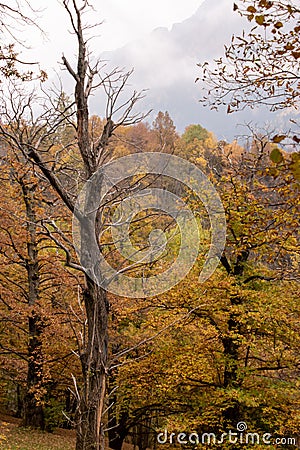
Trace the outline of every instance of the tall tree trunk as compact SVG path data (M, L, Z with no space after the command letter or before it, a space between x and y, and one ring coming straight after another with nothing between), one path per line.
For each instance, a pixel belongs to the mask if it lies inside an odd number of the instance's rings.
M28 242L27 243L27 258L26 265L28 284L28 303L31 308L30 316L28 318L28 358L27 381L24 401L23 424L27 426L44 429L44 414L42 402L44 396L43 387L43 356L41 339L41 335L43 331L43 324L41 318L35 311L36 305L39 299L39 289L40 283L37 238L37 221L35 209L35 201L34 197L35 185L27 184L26 180L21 179L20 182L26 209Z
M86 288L84 294L84 300L87 318L87 340L85 348L81 355L81 359L83 378L83 388L80 397L77 412L77 430L76 450L99 450L105 448L104 436L102 420L106 387L106 370L108 341L107 334L107 322L109 309L105 291L94 282L88 278L86 280Z
M231 313L228 322L228 335L222 339L224 351L225 366L224 367L224 388L231 388L238 387L239 383L238 363L239 351L239 344L236 337L240 332L240 325L238 319L235 314ZM239 421L240 409L238 401L233 400L231 404L224 410L223 415L225 423L225 427L232 428Z
M26 392L24 398L23 426L44 429L45 427L43 404L42 406L43 393L41 390L43 387L43 357L40 338L42 328L40 318L34 315L28 319L29 333L28 356L29 360L28 364L27 379Z
M239 354L240 344L238 337L242 331L238 313L232 311L237 305L241 305L243 300L239 296L230 298L230 312L228 322L228 332L222 339L224 351L224 358L225 362L224 369L224 388L232 388L240 386L241 381L239 373ZM225 427L230 428L235 427L237 422L240 420L240 405L237 400L233 400L231 404L224 410L223 415L225 423ZM247 262L249 255L249 251L246 249L238 256L232 270L234 276L239 277L243 276L245 263ZM224 255L221 261L229 275L231 272L231 267Z
M224 372L224 387L236 386L238 383L238 365L239 347L239 343L237 342L237 338L232 336L234 334L238 334L240 330L240 326L237 317L231 313L228 322L228 335L223 338L224 356L225 361Z
M17 410L15 416L16 418L20 418L22 417L23 407L23 399L22 392L20 384L17 384L16 388L17 404Z

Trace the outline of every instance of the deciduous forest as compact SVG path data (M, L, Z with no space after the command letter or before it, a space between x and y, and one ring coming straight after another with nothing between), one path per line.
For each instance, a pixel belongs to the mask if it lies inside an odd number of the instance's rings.
M92 24L86 25L84 13L92 6L86 1L62 0L60 8L73 32L75 58L63 55L60 69L73 85L73 94L66 93L62 81L49 90L46 71L22 59L22 42L15 36L13 23L36 27L33 11L25 12L21 4L0 3L1 40L0 47L0 268L0 449L13 449L140 450L178 447L232 449L245 448L245 440L219 438L230 432L252 432L251 448L295 448L300 445L299 179L299 123L292 119L286 132L247 123L244 136L230 142L221 140L200 124L190 124L179 134L168 111L160 111L152 121L148 111L140 111L139 102L146 93L135 91L130 82L131 70L109 69L88 50ZM264 104L273 110L290 110L299 107L300 85L300 9L295 0L240 0L230 6L254 26L248 34L234 37L222 58L213 64L199 61L199 79L205 90L201 100L207 108L226 108L228 112ZM226 222L226 241L223 249L215 248L216 267L205 281L198 278L212 250L213 216L203 198L210 195L203 187L201 199L192 188L196 169L215 188ZM147 154L163 155L164 161L184 159L191 169L185 186L180 177L180 162L176 177L141 166L129 173L126 166L108 180L103 168L123 157L138 159ZM199 243L193 264L182 277L196 238L191 226L182 224L181 205L187 206L198 231ZM178 258L179 279L160 290L161 274L168 272ZM89 100L101 90L104 99L97 115L91 112ZM157 202L154 187L163 200L168 193L174 213L169 213ZM102 258L114 269L110 279L103 267ZM157 284L148 296L147 282L151 277ZM143 287L143 295L133 295L132 286ZM100 196L106 183L110 187ZM259 442L257 436L268 436Z

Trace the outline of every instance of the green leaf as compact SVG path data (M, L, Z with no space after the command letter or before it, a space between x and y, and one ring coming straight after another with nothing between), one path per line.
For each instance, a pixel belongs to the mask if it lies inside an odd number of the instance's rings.
M300 154L298 153L294 153L291 155L292 161L291 165L290 163L290 168L293 174L294 178L298 181L300 181Z
M270 154L270 158L272 161L273 162L277 164L281 163L283 160L284 159L282 154L280 150L277 148L274 148Z

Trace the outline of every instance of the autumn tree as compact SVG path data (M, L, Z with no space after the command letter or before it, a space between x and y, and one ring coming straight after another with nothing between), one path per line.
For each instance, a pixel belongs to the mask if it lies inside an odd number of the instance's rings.
M0 234L1 244L0 255L1 275L0 280L1 298L1 336L0 341L2 368L2 381L7 384L7 390L14 383L18 402L16 413L22 417L24 426L37 427L42 429L50 427L46 411L50 400L54 394L54 386L61 386L67 368L66 363L76 372L72 351L75 347L73 343L72 329L68 324L68 314L75 303L76 295L71 295L74 278L64 268L57 249L45 231L42 221L48 221L55 206L57 219L59 206L53 193L43 196L46 185L36 174L32 163L26 163L22 154L13 146L4 145L2 149L3 155L1 159L1 205ZM56 328L60 329L59 348L56 341ZM60 279L64 279L65 289L58 288ZM61 379L57 378L56 371L61 372Z
M297 202L298 189L296 184L289 174L281 174L281 179L273 179L267 175L272 172L263 153L267 153L266 142L261 136L256 141L251 153L244 153L242 158L228 177L224 176L219 182L219 187L223 185L222 196L227 215L228 238L227 243L227 250L221 258L221 262L229 277L237 280L233 284L239 286L230 300L230 310L228 322L228 332L222 339L225 360L224 375L224 387L238 386L243 380L238 363L240 356L240 344L243 340L244 332L244 320L238 311L247 303L247 294L242 291L257 280L262 280L269 283L281 279L294 279L293 272L298 270L296 256L298 249L296 238L295 218L299 212ZM232 407L225 411L225 418L232 424L239 419L241 412L237 403L233 402ZM274 371L272 364L265 364L264 369L268 374L268 367ZM278 371L282 364L277 363ZM249 346L248 358L251 351Z
M134 420L138 423L144 414L144 435L166 428L178 433L184 430L195 430L199 433L214 432L218 435L236 427L237 422L245 420L251 431L268 432L279 435L296 435L299 425L298 407L299 401L298 378L299 312L297 308L299 273L299 242L297 238L299 213L297 184L287 169L275 173L276 166L267 156L275 147L264 136L258 136L247 151L229 152L222 176L212 173L225 207L228 226L228 240L220 265L212 277L202 285L198 283L199 268L209 245L209 233L202 231L202 246L197 266L176 288L153 299L116 308L120 331L135 350L130 354L123 353L123 364L119 366L116 384L121 387L117 393L120 397L118 412L123 428L130 427L129 434L135 435ZM195 212L202 222L204 213L202 206L194 202ZM156 381L155 385L148 381L154 377ZM218 448L227 448L225 442ZM138 342L143 342L143 346L137 347Z
M244 0L233 4L234 10L242 16L246 17L253 27L249 33L245 32L240 36L234 36L230 45L225 48L225 60L221 58L215 61L216 65L214 69L206 63L202 64L203 80L208 88L208 92L204 96L203 101L214 109L226 104L228 113L247 107L253 107L257 105L266 105L272 111L283 108L296 107L299 103L299 9L295 2L284 1ZM269 230L265 230L263 240L255 245L258 249L266 245L268 235L272 229L271 247L268 252L270 260L275 247L279 242L278 255L284 253L285 243L279 238L286 233L279 227L274 230L271 222L267 221ZM250 255L249 243L236 259L237 267L231 265L224 256L222 260L226 271L242 275ZM267 141L259 137L260 148L269 154L273 162L278 165L284 161L284 157L276 145L272 151L267 152ZM281 196L285 191L296 192L290 196L297 195L297 187L287 174L282 176ZM287 161L291 159L290 168L296 180L299 163L299 158L295 154L287 157ZM270 140L279 145L287 137L286 133L274 133ZM258 236L256 229L258 223L250 221L249 234ZM231 184L239 183L239 175L236 171L231 178ZM273 192L274 207L280 210L279 199ZM299 141L297 132L290 137L296 147ZM278 176L279 172L274 166L269 168L269 173ZM245 189L249 190L253 184L253 180L248 179ZM238 331L238 321L233 318L232 323L234 329ZM260 206L266 202L266 197L261 197L259 201ZM260 162L265 161L261 151ZM235 370L233 364L230 373L234 374ZM236 230L232 229L233 234L237 239ZM279 190L278 185L274 178L273 182ZM231 342L228 348L236 346ZM290 202L286 196L286 206ZM232 204L232 210L236 209L236 205ZM239 201L236 196L233 202ZM279 211L273 212L276 216ZM241 195L245 197L246 191ZM270 207L265 211L269 213ZM256 201L256 195L252 202Z
M155 119L152 124L152 131L154 138L155 151L165 152L169 153L173 153L175 148L176 141L178 138L175 125L167 110L166 112L159 111Z
M38 181L34 179L29 169L20 174L20 167L10 167L2 172L2 188L6 182L7 188L11 184L9 191L12 198L16 198L14 183L19 187L17 194L23 199L24 223L21 227L26 226L25 243L27 240L27 252L22 247L22 237L17 234L9 220L9 216L3 215L1 221L2 249L2 264L13 264L20 270L16 273L18 280L8 271L4 269L2 273L3 277L1 285L7 296L8 291L13 288L11 284L15 283L16 291L20 289L29 308L28 315L28 352L23 354L28 362L26 392L24 398L24 425L44 428L43 400L45 387L42 381L44 376L41 337L43 326L43 319L37 311L40 298L40 269L38 247L37 191ZM24 266L27 276L24 280L20 272ZM8 298L7 301L8 309L12 309L16 312ZM21 357L22 353L20 348L17 354ZM10 351L4 347L3 351ZM16 206L16 211L21 205ZM25 325L19 324L20 328ZM2 160L2 169L4 164Z
M134 113L133 109L141 94L134 92L128 100L120 99L130 73L124 73L115 69L106 74L101 71L101 62L92 63L87 46L87 27L82 23L82 15L90 8L87 2L80 6L77 1L64 0L63 7L68 16L77 41L77 63L75 69L64 55L63 62L65 68L72 78L75 85L73 101L76 119L73 125L76 144L78 151L76 157L69 159L69 165L63 172L59 170L66 154L69 154L69 145L56 140L56 131L62 122L73 116L73 111L68 105L63 110L49 106L44 98L44 114L34 120L33 106L36 99L32 95L26 98L17 92L17 103L12 109L20 108L14 117L19 119L13 130L1 125L2 134L8 142L13 142L24 156L32 161L60 197L71 214L75 213L75 203L78 192L78 186L82 186L97 171L110 155L108 144L113 134L118 127L137 123L145 116ZM109 305L106 292L94 279L85 274L86 261L88 257L87 245L90 235L100 236L103 227L102 216L98 213L95 224L85 220L81 233L81 241L83 250L81 264L75 263L67 245L63 245L67 258L67 265L84 273L85 283L83 294L87 325L79 353L82 370L83 384L82 389L75 387L78 404L76 426L77 435L76 450L83 450L104 448L104 436L103 417L107 375L108 323ZM89 98L96 88L102 88L106 95L106 114L104 127L97 136L92 136L89 119ZM94 210L97 193L91 191L86 204L87 210ZM12 124L13 120L9 113L9 106L6 105L1 119ZM53 155L52 148L58 142L61 149ZM66 173L70 182L65 186ZM75 165L70 165L72 160ZM47 228L52 235L51 229Z
M123 138L123 142L130 152L135 153L133 152L149 151L153 146L152 139L152 135L150 130L150 126L144 122L142 122L137 124L130 127L126 128L126 135L124 140ZM119 132L118 137L120 140Z
M208 92L202 100L213 108L226 104L229 112L241 109L246 106L252 107L257 104L267 105L271 110L297 106L299 102L299 30L300 22L299 15L300 11L295 2L280 0L271 1L261 0L242 0L234 4L234 10L249 20L253 27L249 33L244 32L242 36L233 36L231 44L225 48L225 60L221 59L217 60L215 69L206 63L201 66L203 70L203 79L208 87Z
M299 211L297 200L299 173L299 153L285 153L277 147L287 141L297 152L299 142L297 122L292 120L292 126L296 126L296 130L288 132L274 132L270 135L262 135L252 129L250 138L252 142L248 152L244 153L227 179L226 183L222 184L223 200L228 216L228 248L221 260L224 268L230 277L237 277L237 285L254 288L262 284L274 283L274 292L281 292L280 279L290 279L291 295L285 294L286 299L291 297L294 290L294 273L298 271L297 263L298 243L295 232L294 219ZM204 95L202 101L215 110L224 105L229 113L248 107L252 108L259 105L265 105L272 111L285 108L292 110L299 105L299 9L295 2L286 1L242 0L233 4L234 10L254 25L251 30L239 36L233 36L231 43L225 47L225 57L216 60L213 67L207 63L201 64L203 80L207 91ZM245 335L243 329L245 323L241 311L247 301L242 292L231 299L231 303L228 324L228 335L222 344L227 355L224 376L228 386L240 386L243 381L239 367L240 352ZM277 357L277 364L271 364L265 354L251 356L251 346L249 346L249 356L245 362L247 366L251 359L255 367L252 372L260 370L279 387L280 371L280 367L290 367L290 361L286 365L280 363L280 356ZM239 401L234 401L223 417L232 422L240 417L243 409ZM281 397L281 409L288 411L288 407ZM290 377L298 373L293 362ZM259 368L259 360L269 363ZM247 273L250 267L255 269L257 273ZM275 307L277 299L273 298L271 305ZM297 336L297 323L292 325ZM290 341L285 348L290 349ZM293 300L290 307L294 309ZM289 359L288 349L286 355Z
M217 141L213 134L199 124L193 124L187 126L177 143L175 151L175 154L188 160L194 163L204 171L207 171L209 163L212 163L213 158L219 167L221 159Z

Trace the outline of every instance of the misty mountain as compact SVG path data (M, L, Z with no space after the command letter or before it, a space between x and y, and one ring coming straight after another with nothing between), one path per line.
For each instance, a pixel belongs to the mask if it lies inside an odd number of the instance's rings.
M170 30L163 28L156 29L150 34L115 51L102 54L101 58L109 61L112 66L124 67L127 69L134 68L134 72L131 78L131 86L137 90L148 89L147 95L140 105L143 110L154 109L149 121L156 115L159 110L168 110L178 129L181 133L187 125L193 123L199 123L209 130L214 132L218 138L230 140L236 135L243 134L245 130L238 125L250 121L261 124L267 120L278 120L277 116L271 114L262 108L251 111L246 111L227 115L225 110L219 112L211 111L198 102L201 95L201 83L195 83L195 79L200 74L196 63L213 60L223 55L224 44L229 43L233 34L239 34L244 28L249 26L246 20L233 11L233 0L205 0L191 17L180 23L174 24Z

